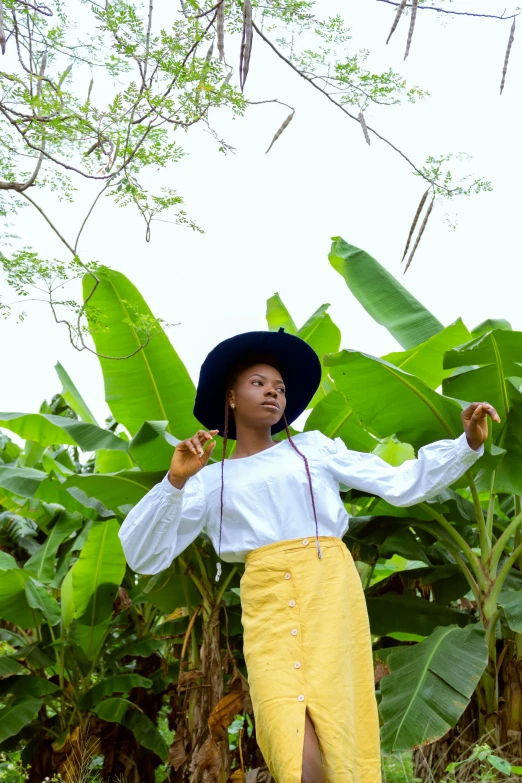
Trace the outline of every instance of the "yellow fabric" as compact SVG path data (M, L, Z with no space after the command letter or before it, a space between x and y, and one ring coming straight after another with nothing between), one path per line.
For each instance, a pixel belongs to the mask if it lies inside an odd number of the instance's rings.
M378 713L375 695L370 630L363 588L350 552L340 538L319 536L323 558L318 558L315 535L307 539L293 539L261 547L248 553L240 587L244 636L244 651L256 724L256 738L275 783L300 783L306 709L310 716L319 740L327 783L381 783L381 769Z

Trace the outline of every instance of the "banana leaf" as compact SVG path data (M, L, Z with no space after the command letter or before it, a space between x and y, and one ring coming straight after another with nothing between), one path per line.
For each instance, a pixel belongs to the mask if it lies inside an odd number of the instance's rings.
M515 591L513 590L502 590L498 598L498 604L503 608L505 617L510 629L514 632L518 633L522 633L522 590Z
M0 465L0 487L19 496L29 498L33 497L40 483L47 479L47 475L45 472L31 468L4 466Z
M384 326L395 338L404 349L410 349L425 341L442 330L444 326L379 263L366 252L348 243L340 237L333 237L331 249L328 257L331 265L345 280L352 293L376 322Z
M135 435L144 421L168 421L171 433L181 440L193 435L200 426L192 414L195 387L184 365L159 324L154 325L154 334L149 340L141 328L143 317L150 321L154 316L138 290L122 273L107 269L103 271L101 281L88 303L101 314L103 329L97 322L92 311L87 307L87 316L104 377L105 398L115 419L126 427L131 436ZM88 298L93 290L93 277L87 274L83 280L84 299Z
M431 634L437 626L452 626L457 625L461 627L468 625L471 621L470 615L466 612L445 607L417 596L403 595L388 592L378 597L367 597L367 603L371 632L378 636L384 636L392 632L414 633L424 636Z
M344 350L336 354L325 357L325 361L335 382L337 390L342 393L347 402L346 408L352 408L366 429L381 438L395 434L398 439L411 444L416 448L438 439L455 438L462 433L461 408L458 402L438 394L418 378L381 359L356 351Z
M297 334L297 328L289 312L277 292L267 300L266 319L270 331L277 331L282 327L287 332L291 334Z
M75 385L61 363L57 361L55 369L59 378L62 383L62 390L61 395L65 400L69 406L79 417L83 421L97 426L97 421Z
M117 697L102 700L97 706L91 710L103 720L122 724L131 730L139 744L155 753L165 762L168 755L168 748L163 738L154 724L137 706L128 700Z
M20 730L35 718L42 704L42 700L28 695L21 697L0 711L0 746L6 739L19 733Z
M133 506L156 484L162 480L165 472L125 471L121 473L110 475L93 474L77 475L68 478L62 485L63 489L78 488L89 498L95 498L103 503L106 508L115 512L123 506Z
M105 677L84 693L80 698L77 705L80 710L89 710L107 696L111 696L115 693L123 693L128 694L133 688L140 687L147 689L151 687L152 681L147 678L137 674L130 673Z
M319 400L310 413L305 424L305 431L319 430L328 437L333 438L340 437L349 449L367 452L372 450L376 444L376 440L363 427L342 393L335 388L323 398Z
M386 753L409 749L438 739L454 726L464 711L478 683L487 663L487 648L484 628L478 623L462 628L455 626L439 627L427 638L418 644L394 650L387 658L391 673L380 681L381 700L379 708L383 723L381 730L381 749Z
M126 451L128 447L126 443L111 432L89 423L65 417L42 413L5 413L0 413L0 425L26 439L37 443L44 447L61 444L77 445L84 451L90 452L102 448Z
M445 377L452 373L450 369L443 369L444 356L446 352L472 339L471 335L460 318L455 323L445 328L422 343L406 351L389 353L381 358L406 371L421 378L426 385L433 389L437 389Z
M79 559L72 568L72 590L74 606L74 617L80 625L95 626L111 616L114 599L125 573L126 561L118 535L119 525L115 519L101 522L95 522L92 526L86 542L81 551Z

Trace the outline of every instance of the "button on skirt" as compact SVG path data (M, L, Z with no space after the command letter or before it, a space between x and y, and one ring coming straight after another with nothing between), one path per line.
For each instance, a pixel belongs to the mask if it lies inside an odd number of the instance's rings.
M276 783L301 783L302 761L306 710L313 722L320 746L327 783L381 783L381 767L378 711L375 695L372 651L368 616L363 588L350 551L340 538L319 536L323 557L319 560L314 538L288 540L258 548L248 554L240 586L244 635L244 652L255 719L256 739L269 769Z

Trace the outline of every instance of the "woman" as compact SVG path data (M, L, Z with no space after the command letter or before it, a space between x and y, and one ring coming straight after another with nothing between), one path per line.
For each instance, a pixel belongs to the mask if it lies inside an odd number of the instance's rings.
M381 772L378 713L375 696L370 631L363 590L353 559L342 538L348 530L349 518L339 494L339 483L379 496L395 506L409 506L433 497L460 477L482 455L488 430L487 415L500 422L497 412L487 403L471 403L461 415L465 430L459 438L436 441L420 449L417 458L394 468L374 454L349 451L339 437L333 440L314 430L291 437L287 426L305 410L321 381L319 358L305 342L280 330L276 332L247 332L218 344L202 364L194 409L195 417L207 428L177 445L168 474L132 509L119 531L129 565L138 573L155 574L166 568L205 528L218 554L225 562L245 562L241 593L244 651L256 724L256 739L276 783L379 783ZM228 459L208 465L218 431L226 439L236 439L234 454ZM275 443L271 436L286 428L288 439Z

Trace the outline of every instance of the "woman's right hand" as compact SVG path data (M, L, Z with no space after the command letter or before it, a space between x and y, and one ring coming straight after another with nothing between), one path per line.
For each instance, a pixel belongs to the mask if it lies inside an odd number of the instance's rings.
M215 440L209 444L208 448L204 449L204 445L218 433L218 430L199 430L194 436L185 440L180 442L176 447L172 459L168 475L169 482L178 489L182 489L187 480L201 470L207 463L216 444Z

